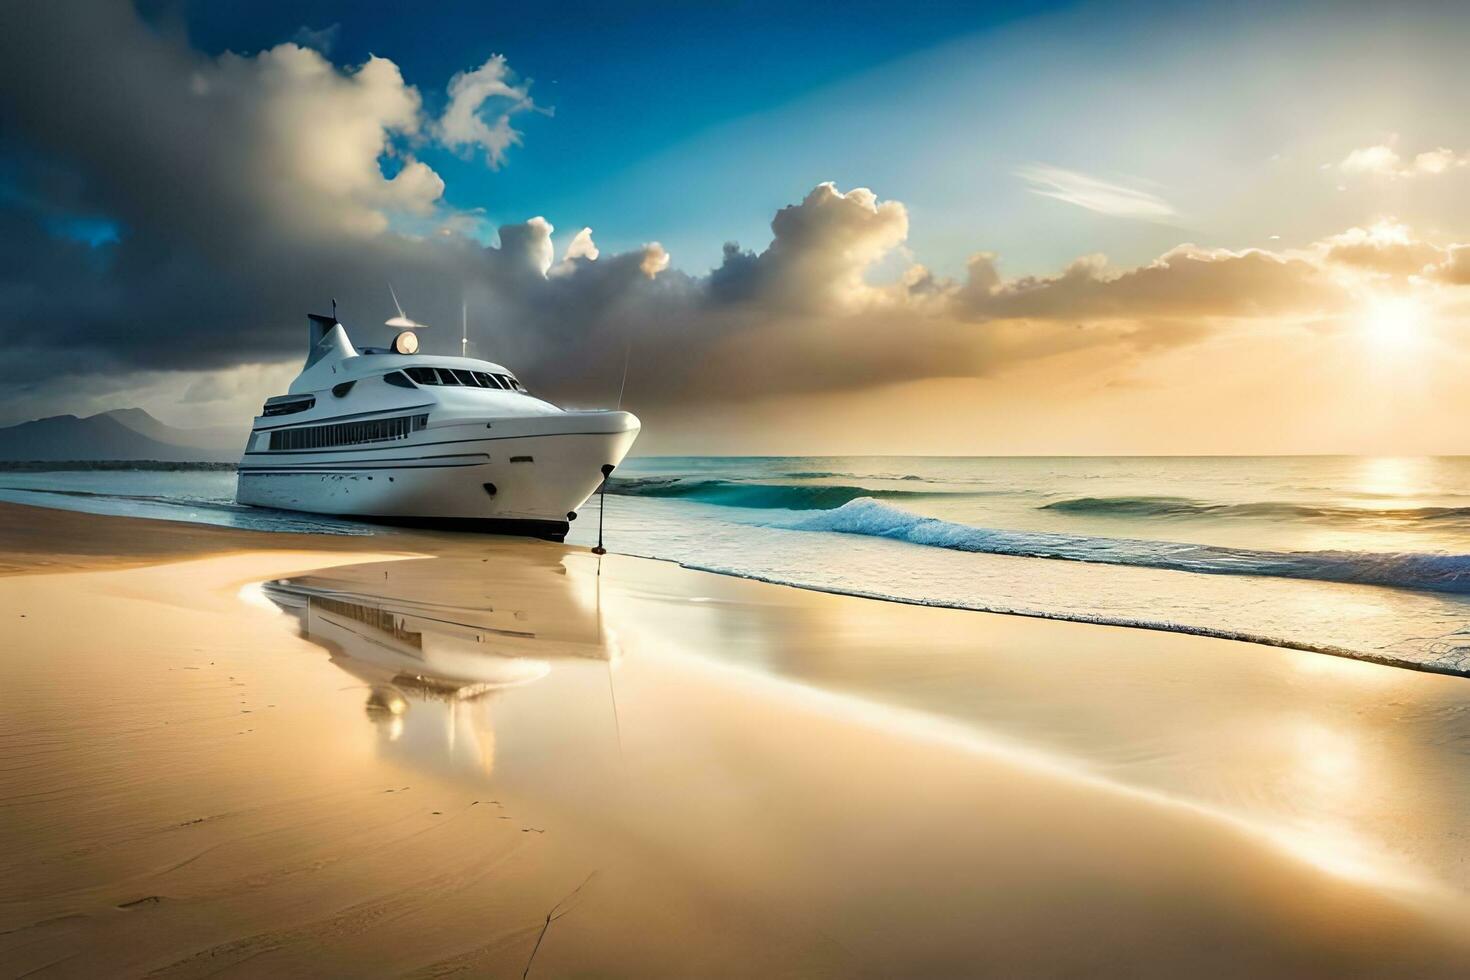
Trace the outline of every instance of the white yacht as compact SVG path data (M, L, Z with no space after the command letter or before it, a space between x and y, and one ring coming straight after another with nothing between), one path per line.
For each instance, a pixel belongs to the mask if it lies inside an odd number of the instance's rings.
M355 348L335 314L310 316L307 361L286 394L269 398L255 421L238 469L237 500L242 504L400 523L472 528L562 540L578 510L625 456L641 428L637 417L623 411L566 411L529 393L509 369L483 360L418 353L416 324L401 314L387 323L404 329L389 348Z

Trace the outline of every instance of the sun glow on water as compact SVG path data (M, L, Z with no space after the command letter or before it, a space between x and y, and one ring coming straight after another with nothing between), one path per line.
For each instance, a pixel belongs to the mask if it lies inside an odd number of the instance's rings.
M1432 481L1432 475L1428 472L1429 466L1423 458L1378 456L1380 457L1362 457L1356 462L1356 492L1381 497L1396 498L1413 496Z

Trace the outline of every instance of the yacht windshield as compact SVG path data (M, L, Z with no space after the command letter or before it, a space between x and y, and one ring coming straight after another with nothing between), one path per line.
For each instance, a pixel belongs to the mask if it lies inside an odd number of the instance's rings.
M511 376L470 370L417 366L403 369L405 374L414 382L421 385L461 386L515 391L521 393L528 393L518 380Z

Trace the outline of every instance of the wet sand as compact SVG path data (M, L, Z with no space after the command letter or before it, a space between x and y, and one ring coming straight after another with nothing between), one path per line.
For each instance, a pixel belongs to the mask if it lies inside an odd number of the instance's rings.
M1457 976L1470 969L1456 765L1464 769L1466 681L1385 668L1212 640L879 603L712 576L659 563L507 539L397 534L357 540L236 532L0 506L0 709L0 974L18 976L389 975L596 976ZM1378 811L1417 846L1385 849Z
M98 520L96 516L77 512L0 502L0 575L126 567L196 556L251 551L271 551L304 547L326 552L392 550L383 542L397 540L391 530L372 537L248 533L218 526L125 518Z

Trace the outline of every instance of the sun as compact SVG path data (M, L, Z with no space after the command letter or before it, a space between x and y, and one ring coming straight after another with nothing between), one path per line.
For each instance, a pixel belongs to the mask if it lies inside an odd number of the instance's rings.
M1374 347L1384 350L1401 350L1416 346L1422 337L1427 318L1427 312L1424 307L1415 297L1399 295L1383 295L1371 299L1363 310L1360 320L1363 335Z

